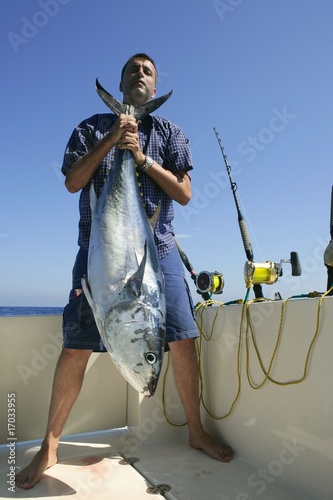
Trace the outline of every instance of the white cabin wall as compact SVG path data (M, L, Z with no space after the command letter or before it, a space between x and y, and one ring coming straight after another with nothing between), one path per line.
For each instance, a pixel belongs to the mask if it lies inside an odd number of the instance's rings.
M0 393L1 404L0 409L2 422L7 422L7 407L6 403L8 394L15 393L16 407L16 435L19 441L38 439L44 436L48 414L53 377L57 361L61 351L62 339L62 316L0 317L0 368L1 372ZM82 390L73 408L64 430L64 435L126 426L126 408L127 384L121 376L107 353L99 354L93 353L88 364ZM1 426L0 433L0 443L5 443L7 439L7 426Z
M241 391L233 410L228 417L218 420L202 410L206 428L218 439L226 441L233 447L236 455L257 466L258 473L248 478L254 492L263 496L268 483L277 480L284 481L311 495L321 495L326 499L333 498L333 482L331 478L333 467L333 297L323 298L319 319L319 329L309 360L307 375L302 383L282 386L267 380L261 388L254 390L249 384L246 373L246 318L242 324L241 335L240 326L242 314L242 305L223 306L219 309L208 307L198 314L198 321L207 337L211 336L214 320L215 324L211 341L203 341L202 360L202 371L204 383L204 399L209 411L219 418L228 413L238 389L237 365L238 345L240 336L242 340L240 355ZM297 380L303 376L306 357L317 327L319 298L290 300L286 303L280 339L271 373L272 378L282 382ZM280 325L282 302L250 303L249 310L253 323L256 342L265 367L268 368L275 347ZM249 363L251 378L258 385L265 377L260 367L251 340L249 340Z

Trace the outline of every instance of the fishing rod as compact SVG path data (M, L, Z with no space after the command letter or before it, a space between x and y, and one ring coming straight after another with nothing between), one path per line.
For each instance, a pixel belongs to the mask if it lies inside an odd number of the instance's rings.
M249 262L253 262L254 258L253 249L250 240L245 220L242 214L236 193L237 189L237 184L233 180L231 174L231 168L228 163L224 148L220 139L217 131L215 127L213 127L214 132L219 145L226 168L230 184L236 207L238 218L238 222L241 234L243 244L246 255ZM253 286L254 293L256 298L262 298L263 296L261 284L255 283Z
M238 200L236 193L237 189L237 184L233 180L231 174L231 168L227 161L227 156L225 155L224 148L218 135L216 128L213 128L215 134L220 147L221 151L227 171L228 176L230 183L231 188L236 206L238 217L238 221L243 243L246 255L249 261L253 261L254 256L253 255L253 251L246 225L245 220L241 212Z
M262 263L254 263L254 257L253 250L247 229L246 223L241 211L236 192L237 190L237 184L233 181L231 173L231 168L228 163L224 148L215 127L213 127L214 132L219 145L226 168L237 211L238 221L244 248L247 259L244 270L244 276L247 288L253 286L253 290L256 298L263 298L262 283L268 284L272 284L276 282L279 276L282 276L282 264L287 262L291 264L293 276L301 276L301 268L297 253L292 251L290 254L290 260L281 260L279 264L269 261Z
M330 223L330 233L331 239L324 253L324 263L327 268L327 276L328 274L327 283L327 291L331 289L333 286L333 187L332 185L331 198ZM333 295L332 291L329 295Z

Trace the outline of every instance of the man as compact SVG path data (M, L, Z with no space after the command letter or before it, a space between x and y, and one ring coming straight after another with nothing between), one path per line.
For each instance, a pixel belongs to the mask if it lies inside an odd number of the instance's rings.
M163 118L150 115L137 124L133 117L121 114L118 118L111 113L94 116L83 122L74 130L66 149L62 171L66 176L65 185L72 194L81 190L80 202L79 250L73 270L73 283L69 302L64 310L63 328L64 338L63 349L56 367L46 434L40 450L29 465L17 475L17 486L28 490L38 482L45 470L56 463L59 439L71 409L80 391L87 363L92 352L100 352L105 350L93 319L92 313L81 290L81 278L86 272L91 219L89 203L89 185L93 178L98 197L114 158L117 148L130 150L138 167L139 179L148 216L155 212L157 205L161 204L160 219L155 231L155 242L166 282L166 297L167 313L166 340L171 356L175 384L180 395L188 424L190 446L206 451L213 458L227 463L233 458L230 447L216 444L204 430L201 423L199 408L199 390L195 344L194 340L198 335L194 318L191 298L185 281L183 267L175 245L172 226L173 212L172 199L185 206L191 198L191 186L188 171L192 169L190 152L188 142L180 128ZM156 95L157 72L153 60L145 54L137 54L128 60L122 71L120 86L124 104L143 105Z

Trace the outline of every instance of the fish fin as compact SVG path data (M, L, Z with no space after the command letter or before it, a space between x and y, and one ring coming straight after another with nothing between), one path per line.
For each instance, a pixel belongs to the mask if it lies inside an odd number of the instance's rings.
M134 109L134 116L137 120L146 116L153 112L157 109L171 96L173 91L170 91L170 92L162 96L155 99L149 101L143 105L141 106L135 106Z
M128 280L125 286L131 289L136 297L139 297L141 294L142 284L144 276L147 259L147 240L145 241L144 250L144 254L140 264L137 270Z
M97 202L97 198L94 186L94 183L92 182L90 187L89 196L91 212L94 213L96 206Z
M136 118L137 120L144 117L148 115L160 107L171 95L172 91L169 92L169 93L155 99L149 101L141 106L130 106L121 103L105 90L96 77L96 88L97 92L103 101L109 108L113 112L118 116L122 113L126 114L130 114Z
M100 320L98 319L96 311L96 307L91 295L89 284L86 276L85 274L81 280L81 283L84 294L93 313L94 318L98 329L100 334L102 334L103 329L102 328L102 324Z
M160 214L161 207L161 203L159 203L155 212L149 219L149 221L153 231L155 231L158 221Z
M89 304L89 305L94 312L95 306L90 292L90 288L87 279L88 278L84 275L81 281L82 288Z
M96 80L96 88L97 92L105 104L118 116L122 113L126 113L126 107L106 91L99 82L97 77Z

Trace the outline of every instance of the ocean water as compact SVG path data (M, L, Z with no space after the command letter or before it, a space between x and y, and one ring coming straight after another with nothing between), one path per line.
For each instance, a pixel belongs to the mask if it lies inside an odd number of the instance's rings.
M63 307L32 307L26 306L28 307L16 306L0 306L0 316L22 316L45 315L58 315L63 313Z

